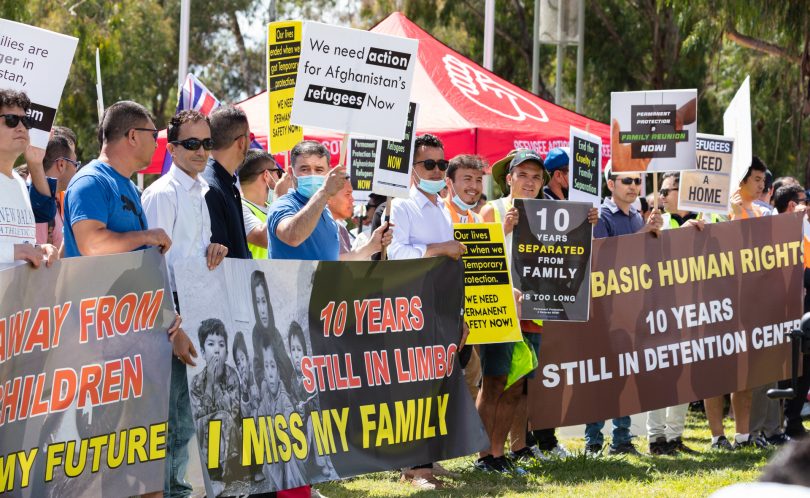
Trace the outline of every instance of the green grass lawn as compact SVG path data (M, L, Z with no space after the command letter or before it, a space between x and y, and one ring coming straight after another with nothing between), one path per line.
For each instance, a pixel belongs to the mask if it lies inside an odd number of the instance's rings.
M447 487L434 491L420 491L399 481L399 472L387 472L365 475L343 481L321 484L316 487L328 498L367 496L470 497L527 497L550 496L591 497L603 498L617 496L633 498L650 497L693 497L706 496L724 486L735 483L756 480L760 470L773 454L773 450L748 449L732 452L711 451L709 447L711 438L704 415L689 412L684 438L685 444L702 453L694 456L653 457L648 454L646 437L633 440L643 456L605 456L594 458L583 454L584 444L582 438L563 441L567 448L576 453L575 457L523 466L530 472L527 477L512 477L483 473L473 470L473 456L442 462L447 469L462 474L458 480L441 478ZM726 420L726 433L729 438L733 435L733 422Z

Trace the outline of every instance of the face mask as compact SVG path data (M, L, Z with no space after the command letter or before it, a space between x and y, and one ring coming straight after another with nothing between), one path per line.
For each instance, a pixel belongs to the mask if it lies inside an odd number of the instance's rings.
M311 175L309 176L297 177L297 186L296 191L303 196L310 199L325 182L326 178L325 176Z
M266 200L266 204L267 206L271 205L274 200L274 190L270 189L268 192Z
M477 204L469 204L465 202L455 193L455 189L453 187L454 195L452 199L453 203L463 211L467 211L471 210L476 207Z
M423 179L416 175L419 180L419 188L423 191L429 194L437 194L446 187L446 182L443 180L431 180Z

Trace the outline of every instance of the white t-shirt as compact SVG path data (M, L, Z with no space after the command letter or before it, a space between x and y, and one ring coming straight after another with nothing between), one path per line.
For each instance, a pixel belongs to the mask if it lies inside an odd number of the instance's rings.
M242 207L245 231L246 234L250 234L255 228L260 226L265 223L260 220L251 210L245 203L250 202L243 198ZM253 206L257 207L260 211L266 214L268 210L266 207L260 206L253 204Z
M31 207L29 195L25 182L17 173L12 171L12 178L0 172L0 269L10 266L14 261L14 245L22 243L36 244L36 229L34 215Z

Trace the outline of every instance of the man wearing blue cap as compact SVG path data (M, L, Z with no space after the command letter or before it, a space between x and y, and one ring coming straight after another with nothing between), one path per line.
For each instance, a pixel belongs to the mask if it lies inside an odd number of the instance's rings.
M554 148L548 154L544 162L545 167L550 177L549 183L543 190L544 198L550 200L567 200L568 196L569 152L568 148Z

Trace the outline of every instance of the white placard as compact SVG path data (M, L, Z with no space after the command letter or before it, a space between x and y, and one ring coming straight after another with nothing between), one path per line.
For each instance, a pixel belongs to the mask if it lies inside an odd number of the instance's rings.
M33 119L33 127L30 131L31 144L43 149L47 146L49 135L69 72L78 41L76 38L0 18L0 88L24 91L31 101L31 105L28 115Z
M695 136L697 132L697 89L673 90L630 92L611 92L611 149L612 171L617 172L656 172L694 169L695 161Z
M405 136L405 123L408 112L414 68L417 63L418 40L329 25L307 21L304 25L302 46L298 69L291 121L295 125L316 127L348 133L399 141Z
M589 202L597 208L601 205L602 176L601 171L601 156L602 142L600 137L571 126L569 144L569 165L568 182L569 186L568 195L568 200L572 201Z
M735 147L731 173L731 185L735 190L744 176L752 161L751 107L750 102L750 76L747 76L732 100L723 116L724 128L724 135L734 139Z
M415 130L415 124L419 109L419 105L412 102L409 107L409 111L405 123L405 139L397 141L380 140L378 145L372 187L372 192L376 194L393 197L408 198L411 184L411 169L414 156Z

